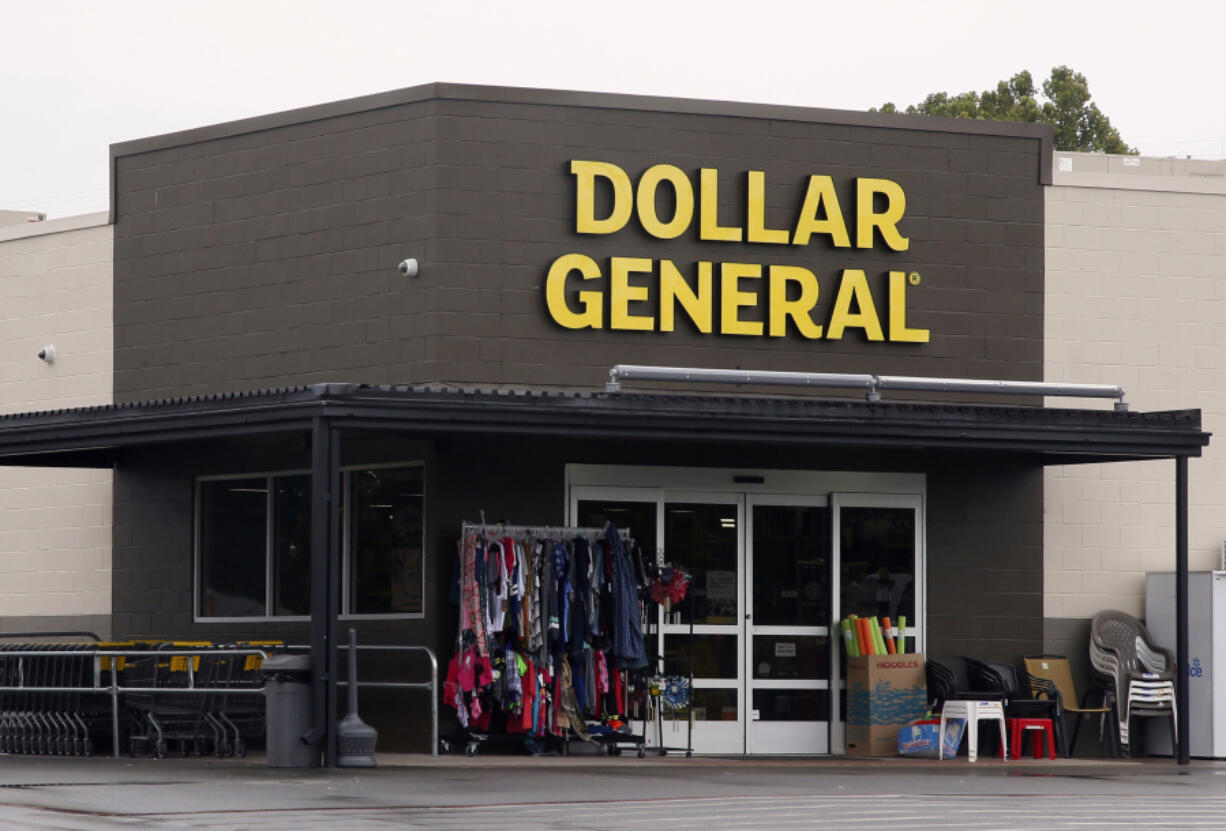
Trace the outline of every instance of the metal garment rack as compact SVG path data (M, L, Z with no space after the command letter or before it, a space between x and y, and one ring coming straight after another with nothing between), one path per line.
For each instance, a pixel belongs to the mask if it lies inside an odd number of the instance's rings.
M665 756L670 752L683 752L687 758L693 757L694 695L693 653L694 633L693 607L691 603L688 608L688 634L684 662L686 670L685 675L689 684L690 701L685 709L686 721L686 743L684 747L668 745L664 740L664 706L662 693L652 696L648 690L648 697L655 699L653 708L645 705L643 715L643 736L647 735L649 720L654 722L658 744L653 750L656 755ZM658 653L651 659L655 666L657 676L662 680L670 676L664 675L663 629L664 624L659 616L663 612L657 611L656 622L648 624L648 632L657 642ZM673 710L674 719L679 711ZM650 712L654 708L654 719Z
M463 537L475 533L490 536L504 535L530 537L541 539L558 539L579 536L603 536L606 532L604 528L572 526L526 525L512 525L500 523L474 522L463 520L461 531ZM629 529L616 529L623 540L631 539Z

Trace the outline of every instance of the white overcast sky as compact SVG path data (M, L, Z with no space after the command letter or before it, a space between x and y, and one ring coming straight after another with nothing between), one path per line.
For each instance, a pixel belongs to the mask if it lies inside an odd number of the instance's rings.
M194 0L0 0L0 209L38 210L55 217L106 209L110 143L435 81L603 91L864 110L890 99L901 106L919 101L930 91L984 90L1026 68L1041 82L1054 65L1066 64L1087 76L1094 100L1128 141L1146 155L1226 158L1226 96L1222 95L1226 12L1224 0L1191 2L943 0L820 0L537 2L386 0Z

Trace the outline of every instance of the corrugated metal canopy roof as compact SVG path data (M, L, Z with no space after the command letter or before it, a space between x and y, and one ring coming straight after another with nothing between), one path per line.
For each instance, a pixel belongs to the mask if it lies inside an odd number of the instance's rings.
M1049 464L1200 455L1210 436L1201 429L1200 411L1116 412L1111 410L903 402L868 402L842 399L646 393L616 393L339 384L321 385L210 395L0 416L0 464L107 465L121 448L310 429L313 418L326 417L342 429L374 429L436 434L497 433L674 441L1012 452L1039 456Z

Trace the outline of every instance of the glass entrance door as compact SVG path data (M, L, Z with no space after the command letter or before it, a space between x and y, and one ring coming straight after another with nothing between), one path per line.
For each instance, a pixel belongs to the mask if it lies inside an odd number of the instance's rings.
M901 617L906 619L906 651L924 652L921 622L924 614L924 545L922 497L916 494L835 494L832 498L834 560L837 564L839 588L835 618L854 614L864 617L889 617L892 625L899 626ZM832 748L844 747L841 718L832 732ZM840 671L842 662L833 662L835 673ZM841 695L841 712L845 712L845 695ZM844 688L841 680L836 677L836 688Z
M822 474L835 488L821 490L824 481L787 480L788 489L770 493L709 487L717 479L707 470L684 471L624 469L619 480L596 468L591 480L570 486L570 516L579 525L600 525L607 521L630 528L646 557L682 568L693 576L686 600L668 607L650 606L649 654L661 657L656 673L693 679L688 712L665 710L661 729L648 728L647 743L673 748L686 747L689 719L693 720L692 747L697 754L838 754L843 748L842 654L835 637L837 620L850 613L907 618L910 651L922 651L923 583L923 493L847 492L837 486L907 485L922 491L922 479L856 474Z
M830 512L825 499L809 497L752 496L748 496L747 597L745 628L747 665L744 672L748 710L745 753L829 753L832 589Z
M666 496L663 509L664 561L686 569L693 578L686 600L664 611L663 642L665 676L692 676L693 748L698 753L743 753L745 697L741 684L741 667L743 663L742 621L744 601L740 581L743 557L743 499L726 495L672 493ZM685 746L684 724L665 713L663 745Z

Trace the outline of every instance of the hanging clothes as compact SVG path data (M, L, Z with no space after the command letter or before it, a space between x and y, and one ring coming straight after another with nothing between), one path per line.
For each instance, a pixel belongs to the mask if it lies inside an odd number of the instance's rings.
M645 664L642 635L620 630L638 626L640 611L635 584L635 569L619 532L610 525L603 529L559 529L553 534L501 528L494 536L465 523L457 550L454 591L459 601L459 631L456 654L448 666L443 695L446 706L453 708L462 729L516 733L528 738L548 736L591 738L586 719L601 720L601 733L619 727L620 721L611 724L607 700L615 700L620 692L619 671Z
M635 572L629 556L616 529L610 523L606 528L605 539L609 547L609 555L613 561L614 600L613 653L618 659L618 666L623 669L637 669L647 666L647 661L642 632Z
M479 535L474 533L466 536L461 542L461 635L466 631L472 632L480 655L488 655L484 612L482 606L482 590L476 575L478 559L477 550L481 547Z

